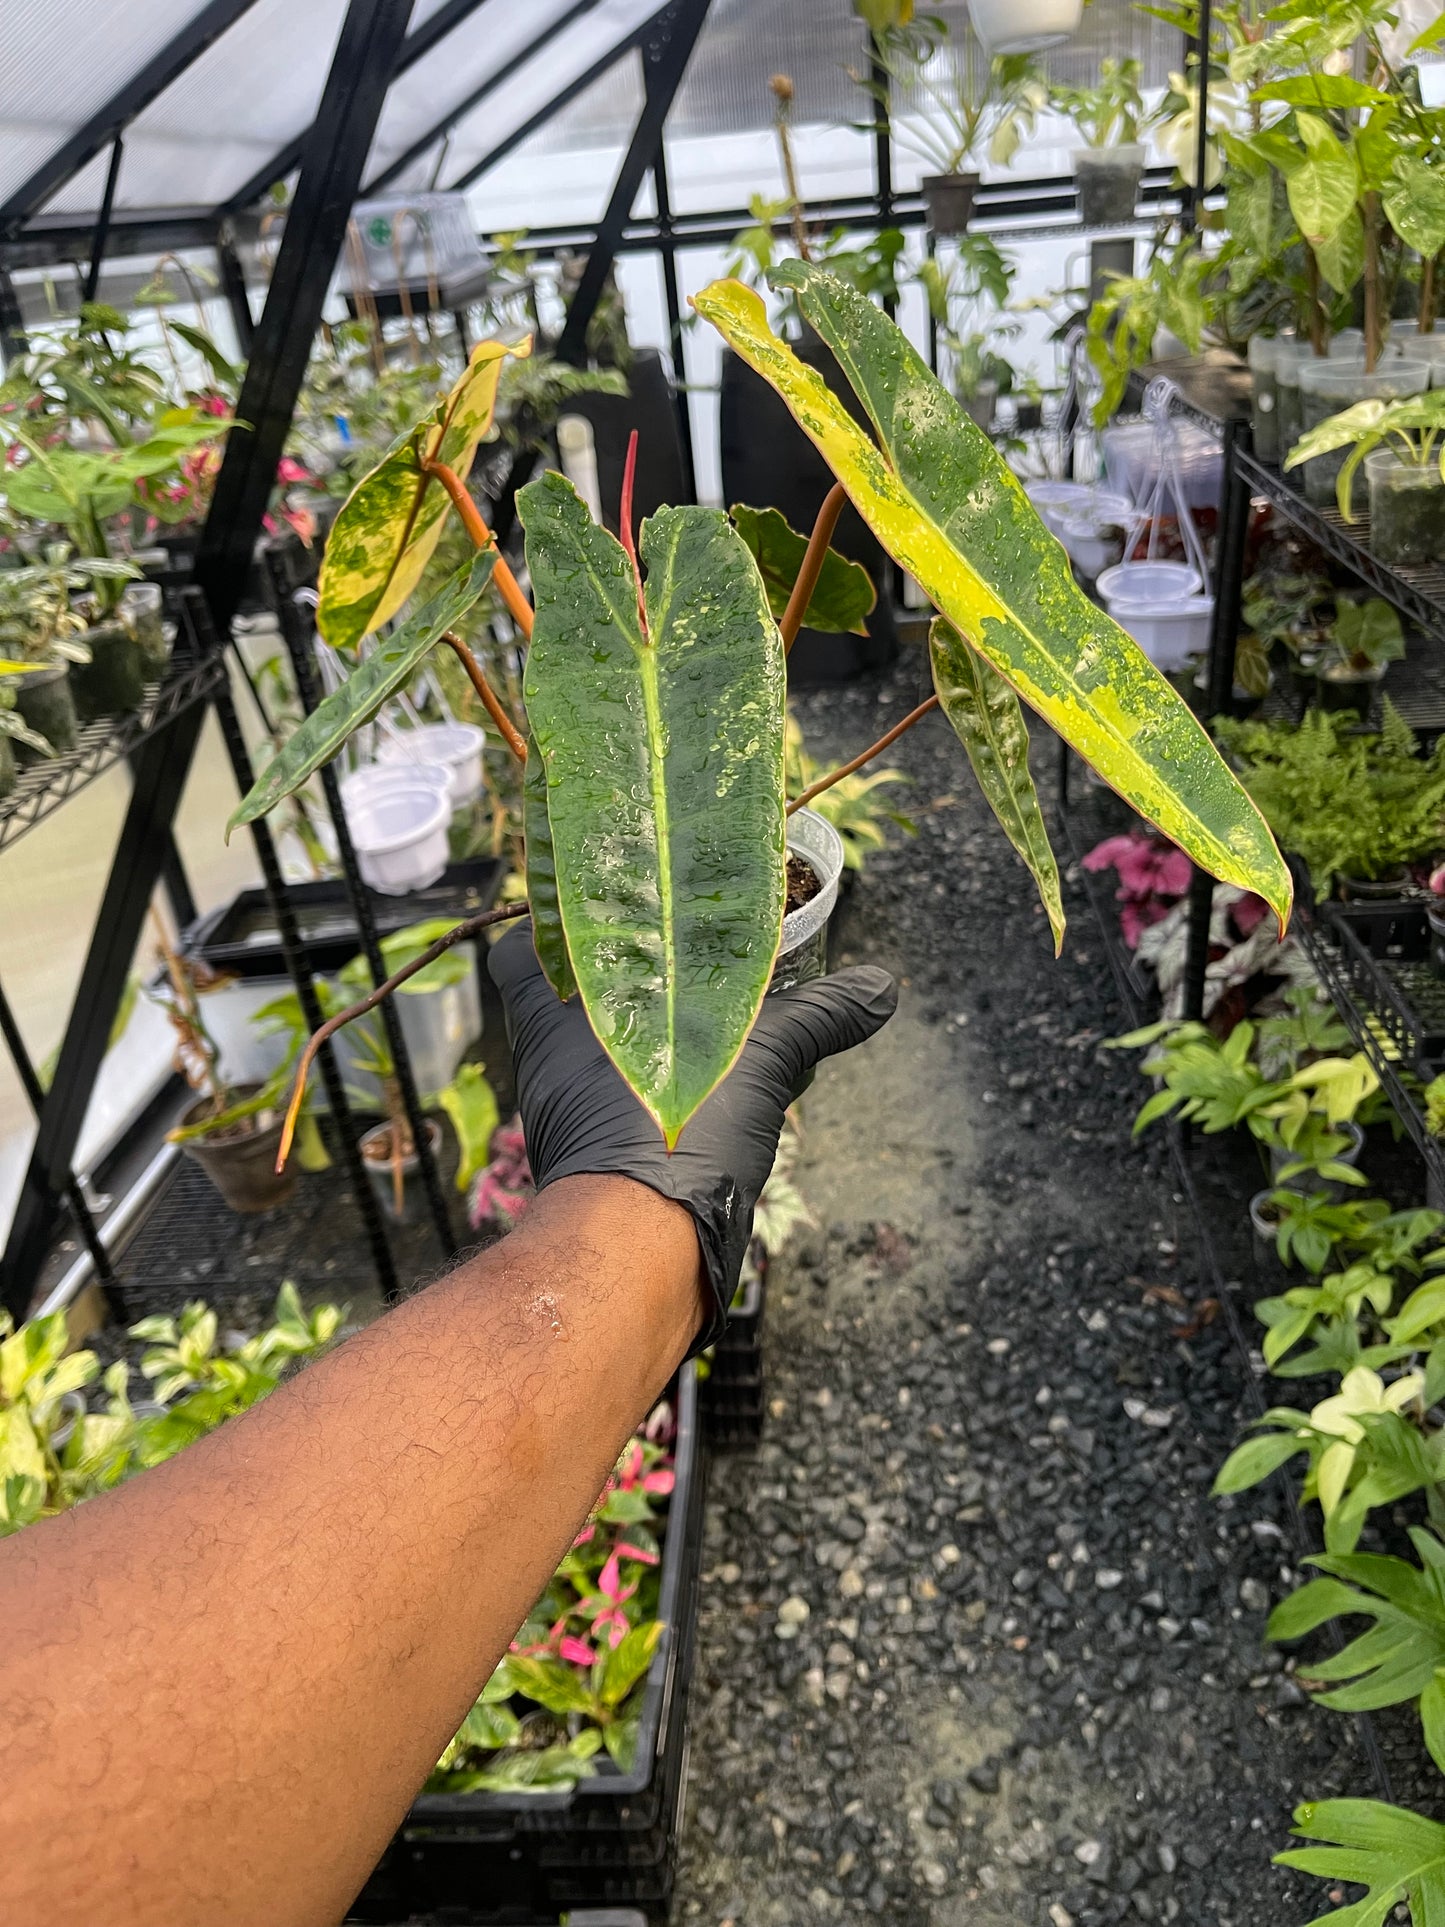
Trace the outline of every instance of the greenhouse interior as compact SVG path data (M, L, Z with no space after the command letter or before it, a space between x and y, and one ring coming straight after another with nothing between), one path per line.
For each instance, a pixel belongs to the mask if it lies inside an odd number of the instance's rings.
M1445 1925L1445 12L1422 0L436 0L9 1L0 54L0 1804L5 1927L812 1927Z

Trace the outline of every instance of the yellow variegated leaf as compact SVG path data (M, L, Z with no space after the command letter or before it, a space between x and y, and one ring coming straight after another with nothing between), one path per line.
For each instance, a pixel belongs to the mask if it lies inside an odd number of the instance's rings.
M868 299L811 264L793 261L772 277L796 295L805 319L825 340L870 415L883 447L875 446L826 386L769 328L762 299L737 281L718 281L694 298L694 306L747 362L776 388L879 540L979 654L1137 810L1213 875L1263 895L1284 925L1292 899L1291 877L1263 818L1187 706L1127 634L1077 588L1061 545L1044 529L1018 482L991 444L931 373L901 331Z
M424 471L428 461L443 464L465 481L479 444L491 426L502 362L507 355L526 357L531 349L530 338L514 345L489 340L478 344L453 389L422 422L397 441L381 462L358 483L330 529L320 576L317 625L324 639L335 648L350 648L394 616L415 589L439 539L450 502L442 486Z

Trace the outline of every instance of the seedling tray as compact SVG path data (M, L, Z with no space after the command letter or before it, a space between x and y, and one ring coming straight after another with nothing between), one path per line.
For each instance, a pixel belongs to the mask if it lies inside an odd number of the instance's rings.
M1358 1011L1400 1062L1431 1077L1445 1059L1445 979L1435 976L1430 963L1430 935L1424 903L1416 899L1393 899L1382 902L1328 903L1318 913Z
M700 1400L704 1428L709 1444L717 1449L743 1449L756 1445L762 1435L765 1413L762 1326L766 1295L766 1258L760 1276L748 1283L742 1303L732 1314L726 1331L713 1351L707 1376L701 1381Z
M263 889L248 889L190 926L182 938L184 952L214 968L246 978L284 977L286 968L275 920ZM477 859L450 865L433 885L401 897L366 892L379 937L383 937L417 922L446 916L459 921L492 907L503 880L506 865L495 859ZM287 893L314 971L334 972L358 953L361 940L343 881L323 881L290 886Z
M478 1923L478 1927L513 1927L580 1908L639 1907L650 1920L665 1920L671 1899L685 1780L687 1687L691 1671L702 1547L704 1477L695 1371L689 1364L677 1377L676 1479L663 1546L659 1610L665 1629L644 1686L636 1767L624 1775L603 1758L598 1773L568 1792L421 1794L347 1918L370 1926L414 1920Z

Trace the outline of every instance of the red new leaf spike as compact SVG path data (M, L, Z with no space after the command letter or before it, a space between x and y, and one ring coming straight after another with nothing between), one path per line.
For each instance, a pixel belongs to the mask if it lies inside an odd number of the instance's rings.
M619 516L621 540L632 567L635 584L640 628L645 638L648 632L641 575L633 529L633 494L638 441L638 432L635 428L630 434L622 479Z

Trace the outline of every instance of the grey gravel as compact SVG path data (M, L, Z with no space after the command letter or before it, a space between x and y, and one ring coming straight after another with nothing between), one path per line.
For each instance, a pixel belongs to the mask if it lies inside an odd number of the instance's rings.
M1126 1026L1077 880L1065 878L1071 933L1055 965L1030 884L981 802L939 718L896 746L921 836L878 855L839 912L837 961L882 961L904 980L899 1015L867 1049L825 1066L805 1101L801 1184L818 1222L773 1269L767 1315L769 1430L758 1452L715 1461L710 1478L685 1830L675 1916L716 1927L885 1922L891 1927L1098 1927L1140 1919L1199 1927L1295 1927L1329 1908L1321 1883L1272 1867L1299 1800L1375 1793L1353 1721L1314 1707L1263 1644L1263 1614L1296 1556L1282 1497L1272 1488L1217 1502L1209 1482L1252 1412L1250 1376L1221 1319L1197 1328L1155 1285L1194 1305L1204 1293L1193 1228L1161 1144L1129 1135L1142 1084L1131 1058L1097 1047ZM806 697L799 705L810 751L821 759L854 750L916 701L917 657L887 683ZM1233 1255L1228 1200L1216 1212L1227 1263L1250 1264L1248 1224ZM781 1640L780 1609L795 1598L811 1608ZM1036 741L1035 764L1047 799L1053 743Z

